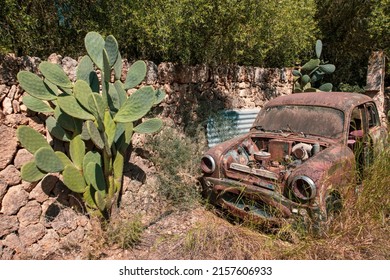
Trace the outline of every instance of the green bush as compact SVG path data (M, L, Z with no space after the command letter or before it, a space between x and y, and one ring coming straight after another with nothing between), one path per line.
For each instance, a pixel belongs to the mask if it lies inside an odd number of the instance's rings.
M157 174L159 183L159 190L162 195L170 200L175 206L188 207L192 205L201 198L197 185L197 178L200 174L199 164L202 153L205 147L205 139L201 138L195 139L184 136L178 129L171 126L166 126L158 135L149 137L147 141L146 146L152 153L151 159L158 170ZM202 133L197 134L202 136Z

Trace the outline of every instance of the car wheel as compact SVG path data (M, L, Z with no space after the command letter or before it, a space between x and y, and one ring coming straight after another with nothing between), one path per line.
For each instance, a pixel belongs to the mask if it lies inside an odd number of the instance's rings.
M329 229L329 226L332 222L340 213L343 207L343 203L341 194L337 191L332 190L328 193L325 199L325 204L323 208L326 211L319 211L315 213L311 213L312 225L312 230L315 235L322 236L326 235Z
M329 193L325 200L326 205L327 219L328 221L331 220L341 212L342 208L342 198L339 192L335 191L333 191Z

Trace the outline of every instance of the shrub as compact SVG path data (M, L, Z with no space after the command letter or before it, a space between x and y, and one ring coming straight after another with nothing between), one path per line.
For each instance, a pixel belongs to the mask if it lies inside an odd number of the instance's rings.
M151 159L156 166L158 171L158 179L160 184L159 189L160 193L171 201L175 205L179 205L183 207L189 206L199 199L199 192L197 188L197 177L200 175L199 164L202 152L204 148L204 139L199 138L195 139L187 137L180 133L178 129L171 126L169 126L154 137L149 137L146 145L148 149L152 151Z

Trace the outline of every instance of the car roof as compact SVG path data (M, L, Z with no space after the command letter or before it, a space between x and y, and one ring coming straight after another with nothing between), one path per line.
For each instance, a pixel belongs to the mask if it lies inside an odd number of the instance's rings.
M357 106L372 100L369 96L360 93L342 92L306 92L302 93L296 93L288 95L275 98L271 100L266 104L265 103L265 108L270 107L286 105L305 105L329 107L338 109L344 111L348 111Z

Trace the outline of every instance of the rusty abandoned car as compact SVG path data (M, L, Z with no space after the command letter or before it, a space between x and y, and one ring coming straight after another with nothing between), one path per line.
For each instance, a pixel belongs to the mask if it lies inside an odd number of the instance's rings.
M202 156L201 163L202 175L200 179L203 191L211 203L221 207L238 217L270 222L300 217L319 227L326 225L328 217L341 209L343 200L341 188L354 182L358 184L356 174L372 161L375 147L383 148L387 134L386 129L381 123L377 108L373 100L364 94L339 92L310 92L278 97L268 102L260 111L249 133L224 142L213 147Z

